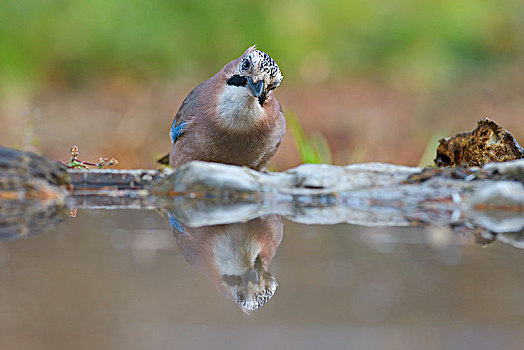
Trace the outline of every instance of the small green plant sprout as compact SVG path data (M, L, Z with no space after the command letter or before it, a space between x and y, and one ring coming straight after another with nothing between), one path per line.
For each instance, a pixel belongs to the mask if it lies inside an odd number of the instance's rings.
M293 112L286 115L286 119L300 156L302 162L307 163L323 163L332 164L332 153L329 145L325 137L320 133L314 133L310 136L306 136L302 127L297 117Z
M100 169L107 166L112 166L118 164L118 159L114 158L109 159L100 157L99 162L95 163L88 162L78 159L79 154L79 150L78 146L74 145L70 147L71 156L70 160L66 163L60 162L67 167L72 169L76 169L76 168L84 170L89 170L91 166Z

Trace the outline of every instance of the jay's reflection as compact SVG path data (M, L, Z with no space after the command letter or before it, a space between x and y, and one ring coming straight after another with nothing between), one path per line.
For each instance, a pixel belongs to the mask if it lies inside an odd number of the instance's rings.
M254 310L264 305L274 294L278 285L276 279L269 271L269 266L282 239L283 225L280 216L271 216L254 219L246 223L227 224L194 228L183 226L170 214L170 220L177 243L187 260L210 279L225 296L233 300L243 311Z

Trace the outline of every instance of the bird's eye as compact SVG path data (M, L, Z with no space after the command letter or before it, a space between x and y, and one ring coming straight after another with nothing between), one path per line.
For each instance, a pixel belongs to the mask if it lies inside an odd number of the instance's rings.
M245 295L243 293L239 293L238 292L237 297L238 302L243 303L244 303L245 299Z
M247 70L249 69L251 65L250 61L246 59L246 60L243 61L241 66L242 70Z

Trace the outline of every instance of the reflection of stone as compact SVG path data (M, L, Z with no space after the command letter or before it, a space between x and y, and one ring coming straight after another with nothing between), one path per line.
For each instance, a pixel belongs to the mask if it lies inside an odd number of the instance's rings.
M503 181L493 184L492 186L480 189L470 196L465 204L468 216L472 222L481 227L483 227L492 232L504 233L509 232L518 232L524 229L524 185L520 183Z
M26 200L18 200L10 201L0 200L0 240L10 240L35 235L44 232L53 228L65 219L68 215L68 211L63 205L48 201Z
M497 235L497 240L498 240L504 243L509 244L515 247L519 248L524 249L524 231L520 231L522 232L516 232L502 233Z
M435 162L437 166L476 166L483 165L490 162L504 162L524 158L524 149L517 142L510 132L501 127L496 123L486 118L478 121L476 129L471 132L461 133L453 137L441 139L437 151Z
M282 238L283 225L279 216L269 216L252 220L246 223L240 223L192 228L184 226L183 233L174 228L174 232L179 246L186 259L213 282L223 295L233 300L245 311L254 310L264 305L273 295L277 287L276 279L268 271L270 263L276 252Z

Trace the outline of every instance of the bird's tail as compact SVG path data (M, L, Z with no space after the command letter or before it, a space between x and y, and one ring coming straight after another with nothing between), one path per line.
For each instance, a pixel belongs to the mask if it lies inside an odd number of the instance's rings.
M169 164L169 155L170 157L169 153L165 155L157 160L157 163L162 164L167 164L165 165Z

